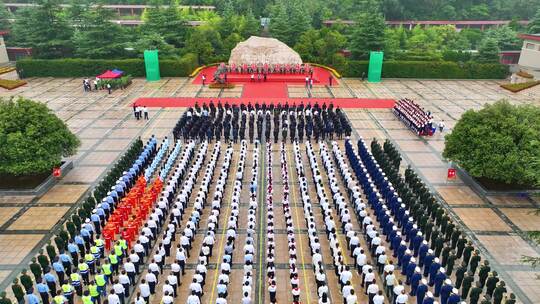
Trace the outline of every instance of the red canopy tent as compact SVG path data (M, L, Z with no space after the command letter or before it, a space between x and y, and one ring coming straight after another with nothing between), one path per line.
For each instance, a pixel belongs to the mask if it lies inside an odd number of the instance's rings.
M100 75L96 76L97 78L102 79L111 79L120 78L122 74L113 72L114 71L108 70L107 71Z

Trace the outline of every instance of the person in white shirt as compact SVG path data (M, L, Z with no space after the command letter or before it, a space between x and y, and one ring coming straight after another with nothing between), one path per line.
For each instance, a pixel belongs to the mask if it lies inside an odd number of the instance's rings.
M174 302L174 298L172 297L168 291L165 291L161 301L162 304L172 304Z
M142 297L140 292L138 292L135 300L135 304L147 304L146 300Z
M252 299L251 298L246 291L243 296L242 301L241 303L244 304L250 304L252 303Z
M354 292L354 289L352 289L346 299L346 304L356 304L357 302L357 297Z
M187 299L187 304L201 304L199 297L196 295L195 291L192 290L191 294Z
M115 294L115 292L113 288L112 290L111 288L110 293L107 298L109 304L121 304L119 296Z
M396 298L396 304L406 304L408 300L408 296L405 291L406 290L401 290L401 292Z
M379 289L375 279L374 279L371 284L370 283L367 289L367 292L369 300L369 304L373 304L373 300L374 296L378 293Z
M384 304L384 299L383 291L381 290L379 290L377 294L377 295L374 296L373 300L373 304Z
M149 298L151 294L149 284L148 285L145 279L143 279L142 278L141 283L139 286L140 294L144 299L146 303L149 303Z

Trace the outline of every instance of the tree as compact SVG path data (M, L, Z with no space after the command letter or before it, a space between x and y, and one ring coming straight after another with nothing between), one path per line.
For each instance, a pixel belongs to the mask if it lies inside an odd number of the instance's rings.
M361 14L359 19L357 19L356 27L352 36L350 49L354 58L359 59L364 59L368 57L370 51L376 51L383 50L385 45L385 30L386 26L384 18L379 11L372 10Z
M13 15L11 13L6 7L3 1L0 1L0 30L9 30L11 27L11 22L7 19L12 19L13 17Z
M477 60L483 62L498 62L500 49L499 50L498 44L496 40L492 38L487 38L485 39L484 39L480 46L478 50L478 53Z
M17 12L15 21L12 31L13 43L19 46L33 48L33 56L37 58L57 58L70 56L73 48L71 39L73 34L73 28L69 25L60 5L60 0L39 0L36 7L21 10Z
M0 100L0 160L0 175L28 175L48 172L60 164L62 157L67 157L73 155L80 144L79 140L68 128L64 122L60 119L44 104L20 97L16 100Z
M169 58L178 56L179 54L178 50L174 46L167 43L163 37L156 33L151 32L145 35L139 36L139 38L132 46L137 53L139 57L143 57L144 51L147 50L159 50L159 54L160 58Z
M274 7L270 16L270 24L269 29L272 36L273 37L289 45L289 39L291 36L291 29L289 25L289 17L285 6L283 2L279 2Z
M485 34L485 37L492 38L496 40L498 44L499 50L520 50L522 45L521 40L517 37L517 32L508 26L503 26L490 30Z
M515 106L504 100L491 105L487 105L479 111L470 110L464 113L455 126L451 134L446 135L443 156L457 164L473 176L479 178L485 178L509 184L524 186L540 186L540 108L530 105L523 105Z
M533 34L540 34L540 8L539 8L536 13L534 17L530 22L528 25L527 30L528 33Z
M190 35L187 42L187 51L197 55L197 59L198 65L202 65L202 64L210 62L211 57L215 54L215 50L213 47L206 34L204 29L200 27L193 29Z
M82 17L83 21L83 26L78 29L74 36L73 41L76 48L75 52L76 56L90 58L118 58L125 54L126 38L124 34L124 30L120 25L110 22L113 18L113 12L100 5L85 12Z

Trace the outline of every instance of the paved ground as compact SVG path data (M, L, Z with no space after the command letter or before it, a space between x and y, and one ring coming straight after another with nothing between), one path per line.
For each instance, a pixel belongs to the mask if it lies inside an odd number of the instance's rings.
M6 288L13 277L20 272L34 255L50 238L50 232L63 223L65 216L86 193L136 136L149 137L152 133L161 138L169 133L183 110L178 108L150 110L150 121L134 121L129 105L138 97L158 96L213 97L235 97L241 94L242 88L238 87L230 91L218 91L190 84L187 78L164 79L153 84L137 78L127 90L116 91L109 95L104 92L83 93L80 79L63 79L41 78L28 80L30 84L12 91L0 90L0 96L7 97L19 95L44 102L60 116L81 139L82 146L73 158L75 167L62 181L41 197L0 197L0 289ZM512 290L516 292L523 303L540 303L540 295L536 291L540 286L533 269L518 262L521 255L538 255L540 250L528 241L526 231L540 230L540 220L528 212L538 207L538 200L509 197L480 197L459 180L446 182L447 163L440 157L445 142L440 133L429 139L419 138L404 128L389 110L346 110L357 133L367 139L374 137L381 139L389 138L394 141L402 152L406 162L414 166L460 222L465 225L469 234L474 237ZM289 97L309 96L324 97L412 98L434 113L436 120L444 120L450 130L465 109L479 109L483 104L506 98L516 103L532 102L540 105L540 89L513 94L498 88L498 81L402 80L386 80L379 84L366 84L356 79L345 79L338 86L330 88L317 88L311 92L306 92L304 87L289 87ZM276 164L279 160L277 154L273 159Z

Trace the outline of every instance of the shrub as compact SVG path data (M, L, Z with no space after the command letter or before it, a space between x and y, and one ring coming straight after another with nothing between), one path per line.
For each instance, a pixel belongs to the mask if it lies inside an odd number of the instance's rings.
M504 183L521 186L540 186L540 108L530 105L515 106L506 101L500 101L492 105L487 105L479 111L470 110L465 112L455 126L452 132L445 137L445 148L443 153L444 157L456 163L471 175L477 178L485 178Z
M500 85L501 87L514 93L520 92L521 91L535 86L540 84L540 81L527 81L529 82L510 84L504 84Z
M462 63L446 61L384 61L382 71L382 77L387 78L421 78L456 79L504 79L508 74L508 67L500 64L479 63L471 62ZM369 64L368 61L350 61L347 69L344 74L350 77L360 77L364 71L367 77Z
M119 89L117 88L123 89L128 87L132 82L132 77L129 75L120 78L114 79L102 79L98 81L98 88L101 89L105 89L108 83L109 84L110 84L112 89Z
M68 128L64 122L60 119L44 104L20 97L16 100L0 100L0 175L14 175L18 176L48 172L54 167L60 164L61 158L73 155L80 144L78 139Z

